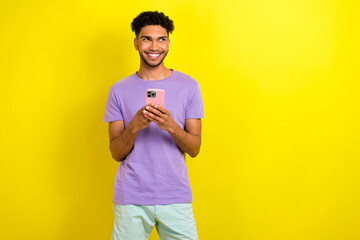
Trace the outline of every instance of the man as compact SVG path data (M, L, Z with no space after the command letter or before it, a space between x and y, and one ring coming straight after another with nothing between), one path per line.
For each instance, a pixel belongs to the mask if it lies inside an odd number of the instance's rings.
M196 227L192 209L192 195L186 166L185 153L193 157L197 156L200 150L201 140L201 118L203 118L203 105L199 85L194 79L178 71L166 68L163 61L169 50L170 39L169 35L174 29L173 21L163 14L156 11L140 13L134 20L131 25L135 34L134 45L140 56L140 69L135 73L117 82L111 86L106 105L104 121L109 123L110 150L113 158L120 163L115 179L114 194L114 223L112 235L112 240L138 240L147 239L155 225L161 240L166 239L198 239ZM164 106L153 103L145 104L146 89L161 89L165 91Z

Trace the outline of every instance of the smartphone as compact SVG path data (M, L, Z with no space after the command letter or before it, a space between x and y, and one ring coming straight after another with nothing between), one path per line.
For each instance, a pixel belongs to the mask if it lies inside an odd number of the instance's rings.
M147 89L146 92L146 104L151 103L155 103L155 104L164 106L164 101L165 91L162 89Z

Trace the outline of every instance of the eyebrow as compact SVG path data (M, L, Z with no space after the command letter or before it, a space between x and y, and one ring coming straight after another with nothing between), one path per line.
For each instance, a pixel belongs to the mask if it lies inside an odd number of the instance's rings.
M153 39L151 38L153 37L149 36L144 35L144 36L139 37L142 38L146 38ZM163 38L169 38L166 36L162 36L158 37L158 39Z

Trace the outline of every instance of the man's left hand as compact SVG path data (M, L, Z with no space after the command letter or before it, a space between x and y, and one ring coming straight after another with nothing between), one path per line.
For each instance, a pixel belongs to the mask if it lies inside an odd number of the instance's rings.
M173 119L169 111L166 109L161 105L157 105L153 102L150 106L146 106L146 110L143 111L144 116L148 119L154 122L162 129L168 131L175 128L177 124Z

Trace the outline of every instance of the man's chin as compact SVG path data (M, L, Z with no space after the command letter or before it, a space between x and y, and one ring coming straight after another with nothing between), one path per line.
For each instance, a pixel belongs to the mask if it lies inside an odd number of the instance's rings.
M146 63L148 66L154 68L159 66L159 64L160 66L163 61L161 61L161 62L155 65L148 64L146 61Z
M147 59L143 59L143 62L148 66L152 68L158 67L158 66L162 64L160 63L162 63L164 59L162 59L159 63L155 64L151 64L147 61L145 60Z

